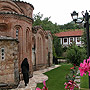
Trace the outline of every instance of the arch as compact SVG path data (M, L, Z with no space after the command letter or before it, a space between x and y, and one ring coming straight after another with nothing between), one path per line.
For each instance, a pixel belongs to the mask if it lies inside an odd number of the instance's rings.
M43 61L43 41L41 36L40 41L40 56L41 64L45 63Z
M32 48L31 44L32 46L31 41L32 43L32 38L31 33L32 33L29 27L27 27L25 32L26 36L25 34L26 38L26 43L25 41L26 45L26 54L27 52L30 56L31 58ZM30 58L30 60L31 60L31 59Z
M22 27L19 25L15 25L14 28L14 37L18 39L19 40L20 36L22 32ZM17 37L17 29L18 31L18 38Z
M21 26L19 25L15 25L14 28L13 33L13 37L18 39L18 40L19 42L19 47L18 45L19 49L18 58L19 67L19 71L21 70L21 66L20 68L21 64L21 63L23 59L23 55L22 57L23 51L23 40L22 35L23 37L23 31ZM17 37L16 31L18 30L18 38Z
M23 13L22 9L15 4L15 3L11 1L7 1L3 2L5 1L0 1L0 5L1 3L0 8L0 12L6 12L4 11L8 12L12 12L20 14Z
M32 36L32 57L33 69L36 70L36 41L35 36Z
M7 31L8 27L9 26L5 23L0 23L0 31L2 32L5 31L3 32Z
M10 12L19 13L17 11L8 6L3 6L2 8L1 6L0 12L7 12L5 11Z
M26 32L26 52L28 52L29 44L29 29L27 27Z
M36 46L36 40L34 35L32 38L32 48L34 48L35 50Z
M28 60L30 67L29 66L30 70L30 74L32 71L32 66L31 68L32 64L32 38L31 34L32 36L31 28L30 27L26 27L26 30L23 32L24 36L24 41L22 42L24 42L23 47L24 49L23 54L26 54L23 56L28 57L29 61ZM25 43L27 45L24 46Z
M37 42L37 62L39 65L39 36L37 39L38 44Z
M43 64L41 65L45 64L45 38L44 31L41 29L40 28L37 32L37 38L38 36L37 43L38 43L37 46L38 44L37 49L38 53L37 51L38 55L38 60L39 64Z
M53 57L52 52L53 54L52 49L52 38L51 34L48 34L48 65L51 66L53 62L52 61Z

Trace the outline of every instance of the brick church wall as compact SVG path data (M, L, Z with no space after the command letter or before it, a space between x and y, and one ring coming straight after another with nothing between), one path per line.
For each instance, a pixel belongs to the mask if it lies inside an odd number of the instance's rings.
M51 51L52 47L52 37L50 36L49 35L46 31L45 32L41 26L35 26L34 28L33 26L33 31L32 42L33 40L32 45L32 56L33 68L37 70L43 68L48 67L46 66L51 66L52 64L52 49ZM48 53L50 53L50 56L48 56Z
M47 33L40 27L36 27L33 31L32 28L33 21L32 16L34 8L31 4L22 1L16 0L0 0L0 36L9 37L14 38L12 39L16 39L20 42L18 44L13 40L8 39L6 40L1 40L0 43L0 49L1 47L1 46L6 45L3 47L7 48L5 55L6 55L6 58L3 62L1 59L0 64L0 83L2 83L2 81L9 84L13 83L16 84L18 83L18 77L20 73L20 77L21 75L21 64L24 58L27 58L29 63L30 74L31 78L33 76L33 72L34 68L39 69L44 68L48 66L48 55L49 49L48 45L50 45L51 43L49 44L48 37ZM18 48L18 53L17 50L15 48ZM50 63L52 59L51 57L50 61ZM36 30L36 32L32 32ZM18 33L15 32L18 31ZM52 53L52 51L50 51L51 53ZM13 76L12 77L12 78L9 77ZM18 71L19 69L19 72Z
M31 59L32 61L32 46L31 48L32 44L32 38L31 40L32 32L32 15L33 9L34 9L32 5L28 3L20 1L15 1L7 0L9 1L3 0L1 1L0 2L0 36L9 36L15 38L13 39L17 38L16 35L16 30L18 30L18 34L19 48L19 56L18 54L19 60L19 71L21 74L21 64L23 60L23 59L27 57L29 62L30 70L30 75L32 76L33 74L32 63ZM8 4L8 8L7 6Z

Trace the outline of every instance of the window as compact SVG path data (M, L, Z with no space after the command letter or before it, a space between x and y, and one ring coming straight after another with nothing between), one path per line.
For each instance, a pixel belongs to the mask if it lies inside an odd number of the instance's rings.
M1 48L1 59L4 60L5 60L5 49L3 48Z
M29 40L29 30L27 28L26 33L26 52L28 52L28 48L30 48L28 46L29 42L28 44Z
M16 30L16 39L18 39L18 34L19 30L17 28Z
M67 39L65 37L64 42L67 42Z
M70 42L73 42L73 38L70 38Z
M80 37L77 37L77 42L80 42Z

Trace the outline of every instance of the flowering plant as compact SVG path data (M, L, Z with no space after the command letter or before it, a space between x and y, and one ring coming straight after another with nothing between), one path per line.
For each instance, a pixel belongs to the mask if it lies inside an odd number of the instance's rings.
M43 83L44 87L41 89L37 87L36 90L48 90L48 87L47 89L46 84L44 80Z
M74 81L76 76L77 70L78 69L76 65L74 63L74 66L69 69L71 69L70 73L66 75L66 77L67 81L71 80Z
M73 88L78 88L78 85L76 84L77 83L71 80L69 80L66 84L66 81L64 85L66 85L65 88L66 89L70 90L68 89L73 90L75 89Z
M85 59L83 62L84 63L81 63L79 68L80 72L80 74L82 77L84 73L85 74L85 76L88 71L90 77L90 56L88 60L87 58L87 63Z
M76 75L77 71L77 67L74 63L74 66L70 68L71 70L69 74L67 76L66 74L67 83L66 81L64 85L66 85L65 88L66 89L70 90L68 89L73 90L75 89L73 88L78 88L78 84L77 86L76 82L74 82Z

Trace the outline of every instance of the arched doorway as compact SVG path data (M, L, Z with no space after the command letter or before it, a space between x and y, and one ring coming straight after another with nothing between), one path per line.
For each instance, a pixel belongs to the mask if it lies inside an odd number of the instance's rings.
M36 43L35 36L33 36L32 39L32 60L33 66L33 70L36 70Z

